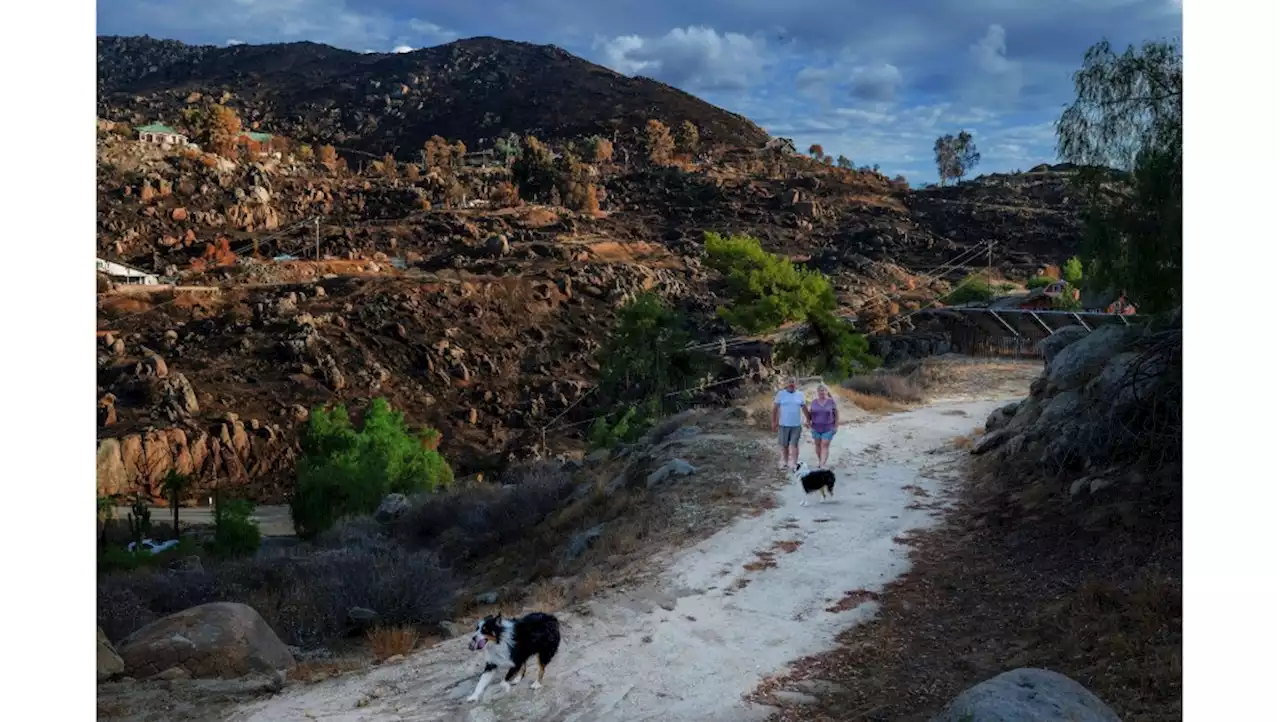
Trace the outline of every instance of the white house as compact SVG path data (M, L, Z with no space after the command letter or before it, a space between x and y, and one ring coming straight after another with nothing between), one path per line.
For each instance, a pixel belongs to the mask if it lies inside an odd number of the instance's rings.
M188 140L185 135L168 126L158 123L137 127L139 140L153 144L177 146L187 144Z
M157 285L159 281L158 275L99 258L95 261L97 271L106 275L118 283L137 285Z

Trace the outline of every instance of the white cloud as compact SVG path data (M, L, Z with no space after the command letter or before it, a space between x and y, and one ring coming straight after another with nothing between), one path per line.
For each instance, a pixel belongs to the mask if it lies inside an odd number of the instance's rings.
M234 39L235 38L226 40L225 45L227 46L231 46L242 45L246 43L242 40Z
M1003 26L993 23L987 29L983 37L969 47L969 54L977 73L972 77L968 91L971 96L984 96L993 101L1007 101L1016 98L1023 85L1023 68L1020 62L1010 59L1007 55L1006 32Z
M600 50L603 64L625 75L646 75L687 89L710 90L742 89L761 82L768 61L763 40L736 33L720 33L709 27L691 26L687 28L674 28L661 37L644 38L637 35L618 36L608 40L597 40L594 46Z
M895 65L886 63L875 66L861 67L854 70L851 89L854 96L862 99L878 101L889 101L894 99L898 88L902 85L903 79L901 72Z
M407 45L399 45L393 48L392 52L397 54L413 52L416 49Z

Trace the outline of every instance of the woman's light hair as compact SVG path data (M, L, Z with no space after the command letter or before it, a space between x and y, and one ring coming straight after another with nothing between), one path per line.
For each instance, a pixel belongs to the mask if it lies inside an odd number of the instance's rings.
M831 395L830 390L825 383L821 383L816 387L816 391L825 393L829 396Z

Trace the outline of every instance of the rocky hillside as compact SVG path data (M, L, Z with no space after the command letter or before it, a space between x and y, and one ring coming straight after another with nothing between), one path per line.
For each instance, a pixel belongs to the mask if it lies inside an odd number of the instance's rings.
M100 286L98 377L100 436L99 477L104 490L155 490L169 468L248 485L258 499L278 499L289 489L299 424L314 405L341 401L358 410L373 396L386 396L413 421L442 430L442 447L461 473L491 469L513 460L571 451L582 428L542 432L549 422L583 423L594 413L590 402L578 404L597 377L595 355L619 305L643 290L655 289L689 314L704 341L734 335L715 315L719 281L702 270L704 231L754 234L765 247L829 275L842 304L865 330L881 333L921 332L904 313L933 303L966 268L937 279L924 275L984 239L999 240L991 261L1010 278L1029 275L1043 263L1061 263L1078 248L1078 208L1070 198L1070 169L984 179L945 189L914 191L877 173L841 170L801 156L749 147L719 147L662 166L619 155L578 169L594 191L599 210L521 201L512 195L513 170L506 166L329 168L291 147L272 154L231 159L194 149L159 148L133 139L130 113L114 108L98 128L98 254L176 279L190 289L180 294ZM265 105L239 105L248 114L274 105L269 79L289 76L298 87L324 83L343 52L317 45L205 48L141 39L100 39L101 79L108 87L134 87L142 103L185 103L192 77L216 77L241 98L260 92ZM768 344L731 347L709 380L718 382L705 401L770 376ZM413 59L359 55L344 73ZM229 51L244 56L225 65L211 61ZM478 47L499 41L469 41L449 47Z
M305 142L326 143L375 153L398 152L411 161L426 139L436 134L478 149L509 133L531 134L548 141L595 135L631 137L629 132L654 117L674 127L687 120L696 124L703 139L714 144L758 146L768 135L752 122L669 86L646 78L629 78L555 48L480 36L403 54L358 53L308 42L270 45L198 46L151 38L105 36L97 40L99 116L137 124L159 121L176 123L193 93L226 100L249 125Z

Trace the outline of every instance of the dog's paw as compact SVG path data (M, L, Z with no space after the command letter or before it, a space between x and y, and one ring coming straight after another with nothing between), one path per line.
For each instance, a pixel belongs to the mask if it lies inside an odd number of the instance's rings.
M511 683L504 681L501 684L501 689L503 693L508 693L511 691L512 687Z
M537 690L542 688L542 684L536 680L531 683L530 688L533 690Z
M473 694L466 698L466 702L471 703L475 703L479 701L480 698L478 694Z

